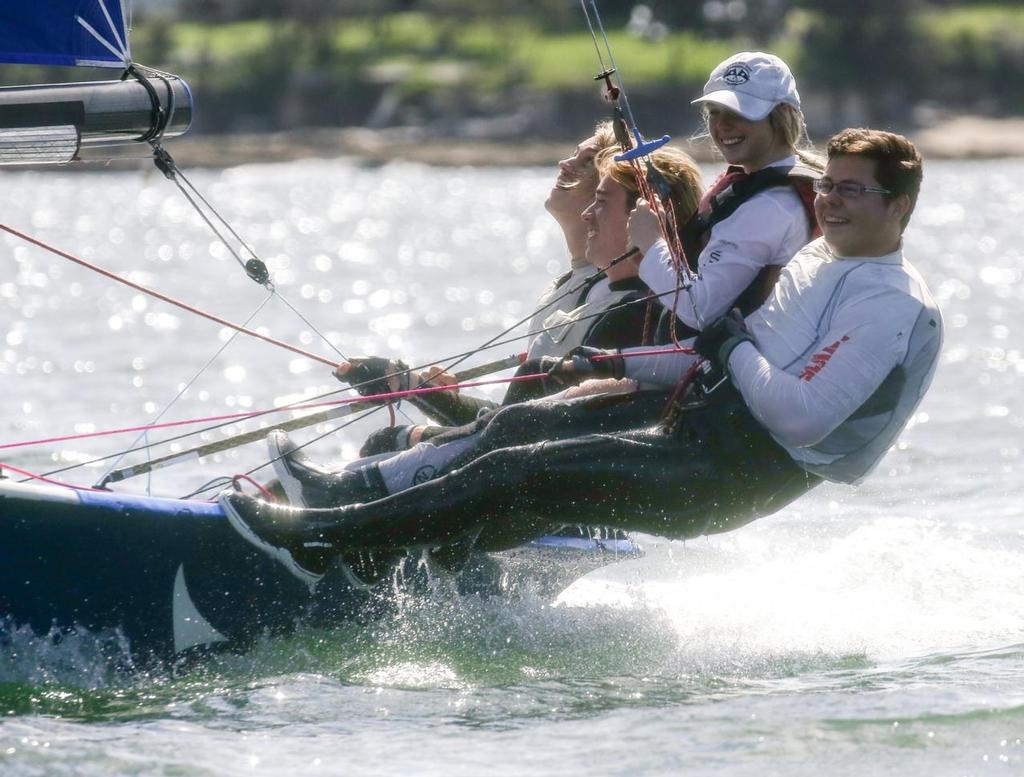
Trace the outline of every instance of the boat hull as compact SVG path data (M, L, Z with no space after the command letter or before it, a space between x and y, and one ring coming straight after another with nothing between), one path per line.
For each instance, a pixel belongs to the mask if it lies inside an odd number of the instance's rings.
M259 635L288 633L300 621L326 626L350 618L373 617L391 586L361 587L336 565L313 591L277 563L245 542L230 526L217 503L66 489L0 481L0 616L13 626L29 626L38 634L58 634L71 628L100 632L116 630L127 639L133 659L168 658L184 653L215 648L245 649ZM459 579L460 587L482 593L507 592L532 575L550 596L585 572L639 552L628 538L596 539L580 534L547 537L504 554L475 554ZM421 563L407 562L411 573L401 576L408 586L426 574Z

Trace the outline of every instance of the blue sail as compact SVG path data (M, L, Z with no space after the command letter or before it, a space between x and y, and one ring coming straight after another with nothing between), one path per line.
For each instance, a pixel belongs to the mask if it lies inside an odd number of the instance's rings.
M131 60L122 0L0 0L0 62L72 66L125 67Z

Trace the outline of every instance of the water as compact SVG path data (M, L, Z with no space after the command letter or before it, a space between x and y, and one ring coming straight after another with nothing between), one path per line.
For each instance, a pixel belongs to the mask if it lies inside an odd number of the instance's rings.
M931 163L906 249L939 298L947 325L947 343L933 388L897 447L861 488L822 486L782 513L725 536L680 543L645 538L646 558L602 570L576 583L557 600L486 601L443 594L405 601L395 614L372 626L301 632L181 671L124 676L103 657L117 641L81 636L58 645L10 627L0 658L0 764L3 775L419 774L998 775L1024 772L1024 541L1021 517L1021 399L1024 261L1017 237L1024 212L1024 160ZM345 354L395 354L417 364L465 351L518 319L562 260L558 234L540 205L553 173L537 169L439 170L404 164L367 168L342 160L195 172L192 178L266 258L280 292ZM220 327L138 294L9 237L2 238L0 375L4 386L2 437L9 442L119 428L151 419L228 336ZM4 173L3 220L137 281L236 321L247 319L266 296L213 241L170 184L154 173ZM326 366L240 337L166 415L177 420L262 408L336 388ZM214 477L259 466L263 451L254 446L126 484L123 488L179 496ZM109 455L131 435L4 451L1 460L36 472ZM331 347L274 299L252 321L271 335L326 356ZM351 455L376 418L317 442L315 456ZM110 460L61 475L75 483L94 483ZM516 351L513 343L478 360ZM327 426L295 434L308 440Z

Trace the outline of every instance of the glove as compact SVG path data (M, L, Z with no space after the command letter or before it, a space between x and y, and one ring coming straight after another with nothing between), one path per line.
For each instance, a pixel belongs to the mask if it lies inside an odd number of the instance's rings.
M625 373L625 361L618 350L605 350L584 346L578 346L570 351L565 357L543 357L540 361L541 371L546 372L549 378L565 385L575 384L591 378L610 378L621 379Z
M379 357L356 357L342 363L334 373L340 382L351 384L360 395L367 397L398 391L408 390L410 386L408 366L400 360L391 360ZM342 371L343 366L347 366L346 370Z
M694 341L694 349L705 359L726 369L728 365L728 360L733 349L743 342L755 343L738 308L734 308L727 313L712 322L701 331Z

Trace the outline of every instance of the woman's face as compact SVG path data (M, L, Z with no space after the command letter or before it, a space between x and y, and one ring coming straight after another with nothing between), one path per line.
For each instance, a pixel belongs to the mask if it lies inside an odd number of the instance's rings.
M769 118L756 121L751 121L720 105L710 104L705 108L709 132L713 141L729 165L742 167L748 173L758 170L777 160L790 155L792 151L785 142L778 138Z

